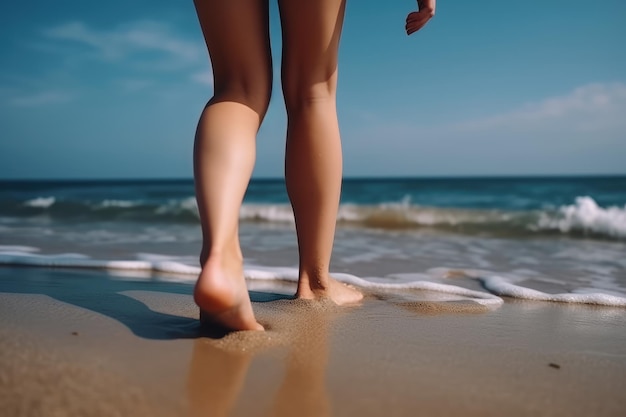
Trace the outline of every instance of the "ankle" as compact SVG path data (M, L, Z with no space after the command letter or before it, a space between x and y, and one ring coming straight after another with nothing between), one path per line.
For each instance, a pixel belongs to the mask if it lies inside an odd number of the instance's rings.
M199 257L200 265L204 268L208 263L224 266L225 263L235 263L242 264L244 259L240 250L232 250L214 249L208 250L203 247Z
M309 290L313 292L325 292L329 290L330 286L330 278L329 273L325 273L320 271L316 271L312 273L307 271L301 271L299 278L298 285L299 288Z

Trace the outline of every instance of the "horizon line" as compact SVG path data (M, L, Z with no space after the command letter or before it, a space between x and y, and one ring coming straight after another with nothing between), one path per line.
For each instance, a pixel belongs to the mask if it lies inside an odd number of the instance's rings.
M426 180L463 179L542 179L593 178L626 177L626 172L622 173L604 173L550 174L483 174L461 175L387 175L371 176L363 175L343 176L341 180L395 180L422 179ZM194 177L94 177L90 178L68 177L58 177L56 178L0 178L0 182L4 183L13 182L134 182L148 182L167 181L171 182L186 181L193 181ZM250 181L273 181L284 180L284 176L252 177Z

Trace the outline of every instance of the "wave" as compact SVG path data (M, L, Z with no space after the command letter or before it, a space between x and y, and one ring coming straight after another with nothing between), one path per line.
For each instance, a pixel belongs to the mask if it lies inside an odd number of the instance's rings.
M466 234L490 234L502 236L561 235L626 240L626 206L601 207L589 196L576 197L574 204L539 210L460 209L455 208L428 207L411 204L409 200L373 205L341 204L338 214L338 224L346 226L393 230L414 229L429 229ZM200 222L195 197L156 202L133 200L72 201L57 200L53 197L39 197L19 204L3 205L0 209L0 216L21 217L46 216L61 220L102 221L166 222L196 224ZM245 222L293 224L294 220L291 206L287 204L244 204L240 211L240 219Z
M590 197L586 196L584 197L577 197L575 204L566 206L560 208L557 216L541 213L537 226L539 229L558 230L563 233L568 233L574 231L581 231L585 233L596 233L616 238L626 238L626 204L623 208L615 207L602 208Z
M577 293L551 294L524 287L515 283L515 279L509 279L484 271L462 271L445 268L433 268L425 274L414 274L435 279L447 276L460 276L478 280L488 292L471 290L462 287L425 280L418 280L399 283L388 278L363 278L343 273L331 274L339 281L371 291L379 290L402 292L418 290L436 292L467 299L488 308L498 308L504 303L503 296L520 299L529 300L617 307L626 307L626 297L601 293ZM145 255L138 260L107 260L93 259L85 255L74 253L52 255L36 254L36 248L11 246L0 246L0 265L15 266L98 269L116 272L128 272L132 277L137 278L136 272L145 272L149 278L152 273L169 274L171 279L193 283L200 272L199 267L183 263L172 257L157 255ZM245 279L253 282L278 281L297 282L298 272L297 268L252 266L244 270Z
M577 197L574 205L567 205L554 210L515 211L456 209L414 206L406 202L367 206L350 204L343 204L338 211L338 224L386 229L410 229L427 228L464 233L488 233L512 235L563 234L567 235L619 239L626 239L626 206L602 208L590 197ZM242 220L286 223L294 221L290 206L266 205L249 205L243 207L240 216Z
M23 204L28 207L43 208L48 208L54 204L56 200L55 197L39 197L34 199L28 200Z
M551 294L514 284L499 276L482 277L480 280L484 287L492 293L501 296L505 296L514 298L531 300L595 305L618 307L626 307L626 297L619 296L601 293L588 293L584 294L578 293L573 293Z
M140 205L141 203L136 201L118 200L104 200L100 205L101 208L108 208L112 207L127 208L134 207Z
M54 197L39 197L23 202L1 202L0 207L0 217L32 218L42 216L56 220L63 221L77 220L82 221L124 221L149 222L199 223L198 209L194 197L179 199L174 199L163 202L136 200L126 200L108 199L92 201L82 200L58 199Z

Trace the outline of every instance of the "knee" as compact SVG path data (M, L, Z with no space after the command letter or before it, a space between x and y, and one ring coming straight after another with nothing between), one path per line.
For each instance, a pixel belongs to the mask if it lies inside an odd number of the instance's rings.
M336 76L320 77L319 80L290 80L283 77L283 94L288 115L292 115L316 106L326 106L335 104L336 92Z
M262 78L257 76L255 77L244 77L236 78L232 77L228 79L215 82L213 102L226 101L234 101L245 105L256 111L262 119L267 112L272 92L271 78Z

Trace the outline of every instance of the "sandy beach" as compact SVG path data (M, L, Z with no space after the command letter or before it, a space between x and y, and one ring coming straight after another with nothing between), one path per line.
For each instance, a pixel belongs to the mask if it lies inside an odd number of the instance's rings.
M435 1L395 2L334 0L90 2L73 0L58 2L1 2L0 138L0 417L626 417L626 71L626 1L540 3ZM265 329L234 332L206 324L210 320L238 329Z
M318 416L513 415L622 416L626 410L622 388L626 383L626 311L622 309L505 299L503 306L492 311L470 302L440 301L437 295L417 291L411 301L401 301L391 293L370 293L360 306L341 309L328 305L290 300L290 286L275 284L274 289L250 292L259 319L269 331L233 333L225 336L200 330L189 284L116 277L100 271L2 267L0 271L0 411L1 416L257 416Z

